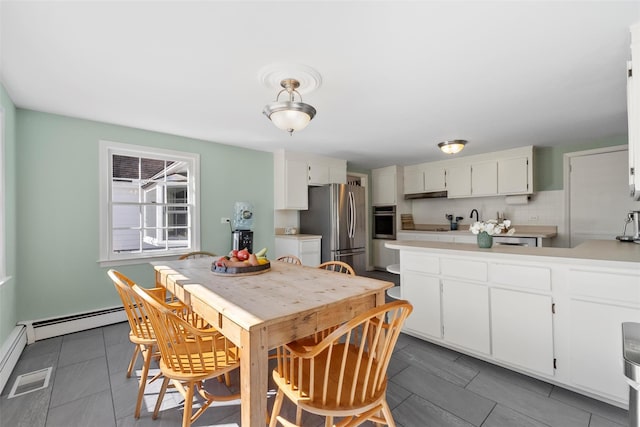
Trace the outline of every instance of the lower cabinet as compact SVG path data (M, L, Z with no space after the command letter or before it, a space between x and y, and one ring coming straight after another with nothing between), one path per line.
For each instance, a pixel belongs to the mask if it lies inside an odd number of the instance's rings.
M303 265L315 267L320 264L321 254L321 237L292 236L280 237L276 236L275 241L276 251L276 258L282 256L289 255L293 255L297 257L301 260Z
M389 240L377 239L373 239L372 242L373 262L373 266L380 269L386 269L387 266L394 264L398 264L399 256L397 250L393 250L385 247L385 243Z
M443 280L442 293L442 314L444 329L443 337L446 341L462 347L488 355L491 351L489 312L489 293L486 285L454 280Z
M409 329L421 335L427 335L436 338L442 338L442 332L441 314L440 303L440 282L439 278L418 271L404 270L401 275L401 297L411 302L414 308L411 314L405 321L405 328Z
M552 300L551 296L511 290L493 288L490 292L493 356L498 360L522 367L528 370L548 375L554 375L554 364L552 316Z

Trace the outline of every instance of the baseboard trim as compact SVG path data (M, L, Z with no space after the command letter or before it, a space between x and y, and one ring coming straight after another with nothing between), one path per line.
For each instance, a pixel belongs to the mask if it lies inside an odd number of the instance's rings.
M14 328L2 345L0 349L0 393L1 393L18 361L21 354L27 344L26 330L25 326L19 325Z

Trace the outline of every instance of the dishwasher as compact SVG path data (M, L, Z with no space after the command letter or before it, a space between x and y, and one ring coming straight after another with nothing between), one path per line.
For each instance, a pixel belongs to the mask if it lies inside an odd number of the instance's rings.
M494 246L498 245L515 246L529 246L534 247L538 246L538 239L535 237L526 237L506 236L494 235L493 238Z

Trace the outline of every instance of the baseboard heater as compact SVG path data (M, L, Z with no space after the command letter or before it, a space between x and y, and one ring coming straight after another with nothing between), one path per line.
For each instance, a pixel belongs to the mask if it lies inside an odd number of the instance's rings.
M26 326L27 343L30 344L40 340L108 325L125 321L127 320L123 306L109 308L59 317L36 320L21 322L19 324Z

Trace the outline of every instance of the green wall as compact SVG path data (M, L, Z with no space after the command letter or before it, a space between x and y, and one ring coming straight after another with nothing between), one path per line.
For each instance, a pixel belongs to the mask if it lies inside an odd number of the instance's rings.
M225 255L231 248L230 225L220 223L220 217L231 217L234 201L249 201L253 203L256 216L254 231L255 247L273 247L273 155L269 153L147 131L26 110L18 109L16 123L18 145L17 162L17 210L19 214L17 233L19 240L17 253L19 285L17 289L18 320L31 320L57 316L114 306L121 304L104 268L98 265L98 141L103 140L200 153L201 190L201 245L203 250ZM154 278L152 267L146 264L114 267L145 286L153 285Z
M563 189L563 159L565 153L580 151L618 145L624 145L628 144L628 139L626 135L604 139L567 145L552 147L534 147L534 191L560 190Z
M4 130L4 137L5 149L4 153L5 163L4 175L5 185L5 246L7 275L11 278L0 287L0 343L4 343L9 334L15 326L18 319L16 290L17 277L16 270L16 164L16 139L15 124L16 110L12 101L6 92L4 86L0 83L0 104L4 110L5 125Z

